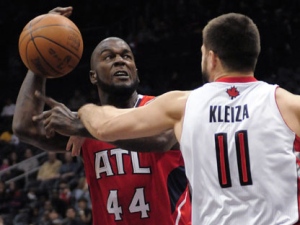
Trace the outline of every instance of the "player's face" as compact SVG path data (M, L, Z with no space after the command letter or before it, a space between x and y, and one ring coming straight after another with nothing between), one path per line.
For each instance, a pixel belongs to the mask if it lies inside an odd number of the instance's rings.
M138 85L139 80L133 54L130 48L124 41L117 39L111 39L103 42L99 47L96 55L94 58L94 63L96 70L95 69L98 79L97 83L99 87L104 91L111 94L116 94L131 95L136 89Z
M210 82L209 81L209 75L207 67L208 67L207 64L207 54L205 50L205 47L202 45L201 49L202 55L201 68L202 66L202 78L204 83Z

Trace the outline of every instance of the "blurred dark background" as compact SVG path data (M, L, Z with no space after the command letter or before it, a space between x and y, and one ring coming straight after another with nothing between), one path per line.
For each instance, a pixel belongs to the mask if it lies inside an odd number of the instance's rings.
M18 49L18 41L19 35L25 25L37 15L46 13L57 6L73 6L73 13L70 18L81 30L84 42L84 51L82 59L77 68L65 77L48 81L47 94L65 103L74 95L75 90L88 99L95 93L88 77L90 55L95 46L104 38L111 36L118 36L130 43L135 55L141 81L139 90L141 93L157 95L169 90L180 89L191 89L201 85L201 56L200 49L202 28L210 19L223 13L232 12L238 12L243 13L251 17L257 25L261 33L261 40L262 50L256 72L257 78L278 84L295 93L300 93L298 86L300 77L299 61L300 19L300 0L294 0L153 0L149 1L143 0L72 0L53 0L49 1L39 0L0 0L0 29L1 35L0 48L1 52L0 57L0 106L4 105L5 100L8 96L15 101L20 86L27 71L19 56Z
M74 179L67 180L59 178L50 185L37 185L37 176L39 169L49 158L44 151L21 142L13 133L11 127L18 91L27 71L19 56L18 47L18 39L23 28L30 20L39 15L45 13L58 6L73 6L73 13L70 18L79 28L82 34L84 42L84 50L82 59L76 69L64 77L48 80L46 94L64 103L72 110L76 110L83 104L87 102L97 102L98 97L96 91L89 81L89 64L90 56L95 46L103 39L110 36L116 36L122 38L129 43L134 53L141 80L139 92L143 94L158 95L170 90L180 90L193 89L202 84L201 73L201 56L200 49L202 41L202 29L209 20L224 13L233 12L243 13L251 17L260 29L262 49L257 66L256 75L258 79L278 84L290 91L299 94L300 72L299 59L300 41L300 0L141 0L0 0L0 107L1 111L0 122L0 222L7 225L24 224L46 224L40 222L51 216L52 225L56 219L66 219L65 211L70 205L80 211L78 204L82 195L89 204L87 209L91 210L90 200L85 176L81 160L75 158L76 170L69 166L71 162L62 154L58 154L57 158L62 162L61 169L57 175L61 176L68 166L74 174ZM33 156L27 155L29 150ZM36 160L35 166L31 160Z

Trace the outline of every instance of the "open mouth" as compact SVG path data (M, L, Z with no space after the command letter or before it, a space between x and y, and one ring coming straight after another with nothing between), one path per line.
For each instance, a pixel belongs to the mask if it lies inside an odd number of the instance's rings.
M128 73L125 71L119 71L115 73L114 72L114 76L119 77L129 77Z

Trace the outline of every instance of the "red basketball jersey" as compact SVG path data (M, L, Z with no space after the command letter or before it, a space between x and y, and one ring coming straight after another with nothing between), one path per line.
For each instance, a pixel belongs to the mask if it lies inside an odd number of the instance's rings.
M91 139L87 139L82 147L82 151L86 176L89 187L92 204L93 220L93 225L110 225L114 224L123 225L167 225L175 224L182 225L191 224L191 204L190 197L183 159L180 150L173 150L163 153L139 153L122 149L107 143ZM151 96L144 96L140 95L138 100L136 106L140 106L154 98Z

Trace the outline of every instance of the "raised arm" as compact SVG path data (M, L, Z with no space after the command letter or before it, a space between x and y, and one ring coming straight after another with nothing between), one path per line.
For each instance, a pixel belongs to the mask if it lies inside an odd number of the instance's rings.
M56 150L54 151L64 150L68 139L68 137L57 135L50 138L46 131L42 120L37 121L33 121L32 118L33 116L41 114L43 112L45 105L45 101L44 101L33 94L37 91L45 95L46 79L42 76L33 74L33 71L28 71L26 76L23 82L19 92L16 104L16 109L13 120L13 124L12 124L14 133L19 137L21 141L31 144L44 150ZM57 7L52 10L48 13L60 14L69 17L72 13L73 7Z
M184 113L187 98L190 92L176 91L172 91L158 97L151 103L142 107L130 109L118 109L112 106L97 106L93 104L88 104L80 108L78 112L79 117L90 133L97 139L110 142L118 140L144 137L157 135L167 130L174 129L177 140L180 140L181 132L181 124Z
M12 125L14 133L18 136L20 140L24 142L35 146L40 148L44 150L64 150L67 142L67 137L59 136L58 135L51 138L47 138L43 123L42 121L36 122L32 120L32 116L42 113L44 109L45 103L36 97L35 98L34 92L37 90L41 92L41 93L45 93L46 78L44 78L41 76L33 74L34 73L29 70L23 82L18 95L16 103L16 107Z

